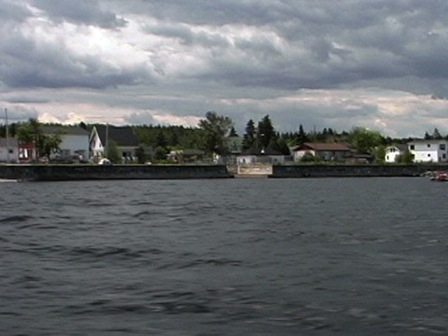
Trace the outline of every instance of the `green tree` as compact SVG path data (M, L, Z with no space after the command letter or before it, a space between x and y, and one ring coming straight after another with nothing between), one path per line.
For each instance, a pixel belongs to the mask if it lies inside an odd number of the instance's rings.
M55 153L60 149L60 145L62 141L62 134L60 133L55 133L57 134L45 135L41 135L39 138L39 151L41 155L45 156L49 159L51 154Z
M410 164L414 162L414 156L409 150L405 150L403 154L401 154L396 157L396 161L397 163Z
M223 116L219 115L215 112L206 112L205 119L201 119L199 123L199 127L204 133L204 148L206 152L222 155L228 152L228 148L226 147L226 143L225 138L228 134L233 124L232 120L228 117Z
M436 140L440 140L443 139L443 138L438 129L439 128L434 128L433 134L432 135L432 139Z
M25 143L32 143L35 148L35 156L36 154L35 160L40 157L40 152L42 151L43 143L41 139L42 136L40 128L40 124L37 119L31 118L27 122L23 123L18 127L17 132L17 136L19 141Z
M318 162L320 161L319 157L318 157L314 155L310 152L306 152L302 157L300 160L300 162Z
M386 154L385 146L383 145L381 145L376 148L375 147L374 153L375 161L380 164L385 162L385 158Z
M109 140L107 147L106 156L111 162L112 163L117 164L122 163L123 158L119 150L116 142L112 140Z
M168 152L166 148L158 146L155 150L154 159L158 161L163 161L167 159L167 156Z
M256 130L254 121L251 119L246 123L245 133L243 136L242 148L243 150L247 150L255 146L256 140Z
M373 154L374 148L382 144L383 140L382 136L379 132L366 129L367 128L356 127L350 132L349 136L349 140L352 145L359 153L366 153Z
M276 137L276 134L270 118L268 114L258 123L257 134L257 141L259 145L260 148L263 149L268 148L269 144L271 141L271 139Z
M232 126L230 130L229 137L237 137L238 135L234 127Z
M297 145L301 145L309 141L308 137L304 129L302 124L299 125L299 130L296 137L296 143Z
M143 147L141 146L139 146L136 150L135 155L136 153L137 161L140 165L141 164L145 163L147 160L147 156Z

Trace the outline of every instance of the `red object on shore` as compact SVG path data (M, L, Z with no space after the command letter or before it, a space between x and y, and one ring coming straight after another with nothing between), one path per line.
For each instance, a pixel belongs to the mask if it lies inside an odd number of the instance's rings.
M448 181L448 176L447 172L443 171L438 171L440 172L437 172L435 176L431 179L435 181L439 181L443 182Z

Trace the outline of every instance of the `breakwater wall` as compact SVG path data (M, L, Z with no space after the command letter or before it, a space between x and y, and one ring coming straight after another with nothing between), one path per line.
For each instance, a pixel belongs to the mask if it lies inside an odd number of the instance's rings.
M426 172L431 171L448 170L448 164L427 164L405 165L391 165L386 165L296 165L274 166L273 167L272 175L268 177L277 178L295 178L318 177L409 177L420 176Z
M0 179L8 179L32 181L60 181L83 180L108 180L165 179L204 179L225 178L234 177L227 170L226 165L0 165Z

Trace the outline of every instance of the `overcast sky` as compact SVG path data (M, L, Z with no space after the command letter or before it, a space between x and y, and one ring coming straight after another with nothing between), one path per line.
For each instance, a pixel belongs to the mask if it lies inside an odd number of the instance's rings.
M178 124L192 126L210 110L234 119L236 130L242 133L249 118L257 122L268 113L278 131L296 131L301 123L307 131L332 127L336 131L349 130L356 126L377 130L390 137L420 136L437 128L444 136L448 131L448 4L445 0L191 0L0 0L0 107L7 110L11 122L35 117L44 122L76 123L81 121L120 124Z

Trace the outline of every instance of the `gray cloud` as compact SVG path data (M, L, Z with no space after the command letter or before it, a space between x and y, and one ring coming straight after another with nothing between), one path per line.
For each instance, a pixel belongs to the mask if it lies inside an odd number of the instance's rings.
M448 97L448 27L445 16L448 11L448 2L412 0L307 1L303 0L220 1L104 0L80 1L22 0L16 5L11 1L1 0L0 29L0 102L8 102L9 91L30 89L30 96L34 97L34 89L51 88L60 93L57 98L71 103L78 97L92 99L91 91L95 89L96 95L89 103L130 109L124 120L134 123L153 121L151 113L142 111L152 110L181 117L197 116L214 109L235 119L235 123L244 125L251 116L256 121L267 114L283 129L295 128L301 123L317 128L330 127L340 129L352 124L374 123L388 131L395 127L399 134L421 126L430 129L439 121L445 100L424 97ZM325 91L333 104L302 100L286 102L279 98L301 96L304 89L311 92ZM368 90L373 87L387 92L385 100L352 97L352 90ZM82 45L73 45L70 39L82 33L85 44L91 35L90 45L101 42L104 53L86 52ZM40 35L30 33L30 26L45 22ZM61 22L69 22L75 27L63 35ZM343 96L340 103L334 101L335 90ZM267 104L268 99L278 99L278 105ZM48 96L41 99L51 102L55 97ZM418 126L409 125L406 120L413 120ZM420 106L413 100L422 100Z
M106 10L107 6L106 1L102 7L100 2L96 0L79 0L75 1L67 0L60 0L56 1L50 0L32 0L32 2L35 6L44 11L56 22L61 22L65 20L76 24L95 25L104 28L116 28L126 26L126 20L117 16L116 14L109 10Z

